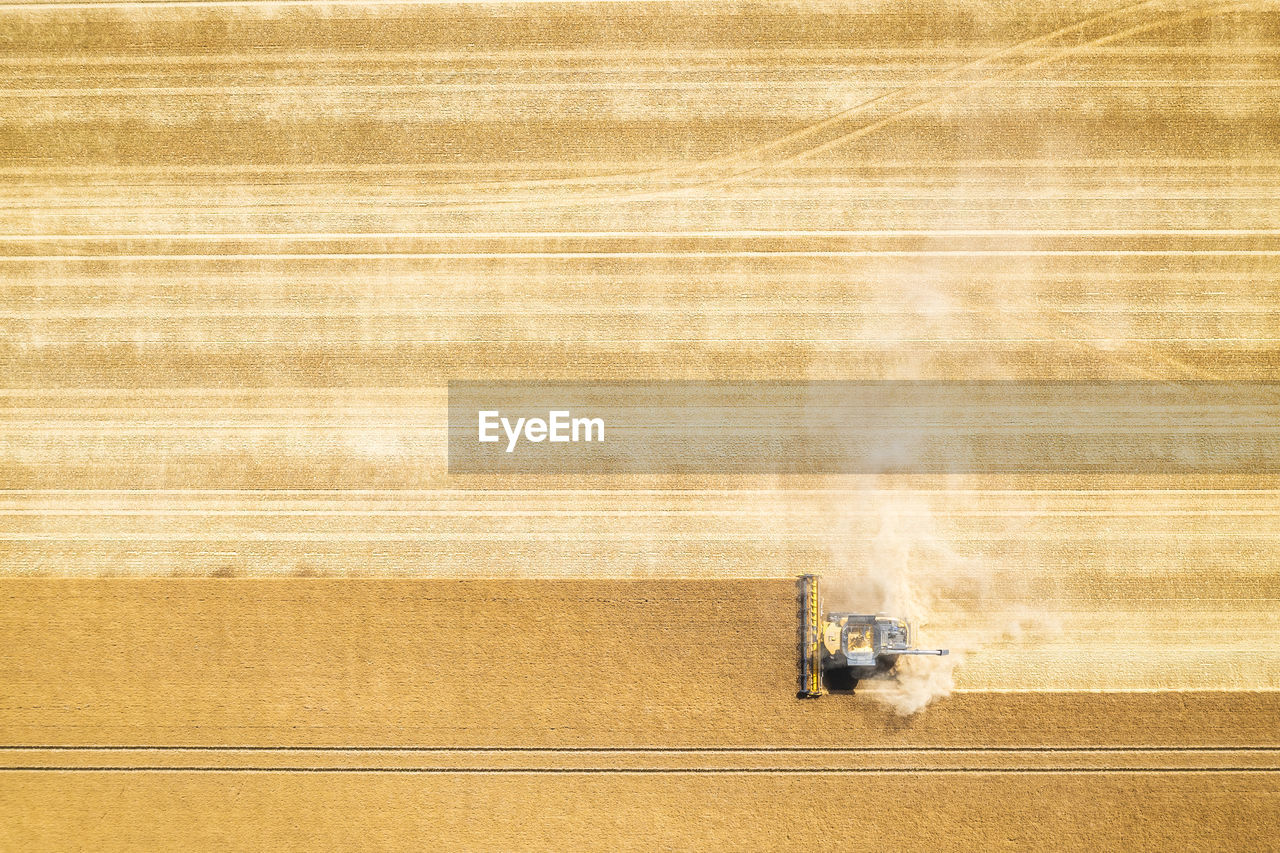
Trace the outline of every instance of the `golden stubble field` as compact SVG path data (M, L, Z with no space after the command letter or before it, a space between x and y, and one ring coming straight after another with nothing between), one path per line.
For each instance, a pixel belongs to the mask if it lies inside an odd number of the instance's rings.
M0 4L0 689L0 846L16 849L759 848L840 843L928 848L1274 848L1280 718L1280 507L1274 474L1169 476L451 478L445 460L446 383L451 379L1275 379L1280 362L1280 136L1275 112L1280 11L1275 3L766 4L262 2ZM794 575L820 571L838 592L870 576L924 621L924 639L956 649L940 701L905 719L866 694L794 700Z

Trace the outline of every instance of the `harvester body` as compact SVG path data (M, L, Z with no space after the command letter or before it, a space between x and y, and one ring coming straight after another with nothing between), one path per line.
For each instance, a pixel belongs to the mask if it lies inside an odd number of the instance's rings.
M947 649L913 649L911 625L903 619L883 614L823 613L817 575L805 575L800 578L800 698L811 698L826 693L823 684L823 675L839 671L843 678L854 680L893 669L901 655L947 655Z

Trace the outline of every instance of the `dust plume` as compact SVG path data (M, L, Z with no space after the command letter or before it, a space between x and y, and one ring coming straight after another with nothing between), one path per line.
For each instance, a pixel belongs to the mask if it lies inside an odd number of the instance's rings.
M1030 612L1025 606L1009 609L1007 582L999 585L1005 595L993 595L994 566L981 555L960 553L940 530L930 506L922 496L891 493L876 495L875 532L868 543L864 536L839 535L832 543L833 570L822 578L827 610L890 614L907 619L914 628L916 646L923 648L950 648L949 656L902 656L893 672L861 680L857 689L902 715L913 714L954 691L956 670L964 665L966 657L996 642L1016 642L1028 626L1053 627L1048 615Z

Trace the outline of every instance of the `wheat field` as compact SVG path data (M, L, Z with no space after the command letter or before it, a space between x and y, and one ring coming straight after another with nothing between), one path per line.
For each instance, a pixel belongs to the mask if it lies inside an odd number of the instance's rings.
M513 3L122 0L0 3L0 694L0 845L8 849L772 849L814 843L958 849L1274 847L1280 717L1280 494L1274 470L1227 474L481 477L449 474L445 449L449 380L1276 380L1280 366L1280 9L1275 2ZM909 584L928 640L956 650L946 697L906 718L864 695L794 699L795 575L858 579L870 569Z

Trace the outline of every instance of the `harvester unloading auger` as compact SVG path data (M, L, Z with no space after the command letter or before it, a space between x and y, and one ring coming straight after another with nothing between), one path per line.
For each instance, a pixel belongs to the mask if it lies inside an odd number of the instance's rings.
M826 693L823 675L836 676L851 684L860 678L891 670L901 655L948 655L948 649L917 649L911 647L912 636L911 627L905 620L882 614L824 613L819 590L819 576L808 574L800 577L800 698L815 698Z

